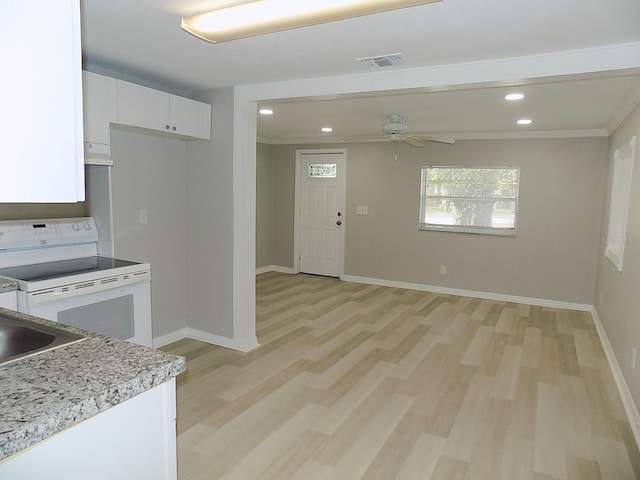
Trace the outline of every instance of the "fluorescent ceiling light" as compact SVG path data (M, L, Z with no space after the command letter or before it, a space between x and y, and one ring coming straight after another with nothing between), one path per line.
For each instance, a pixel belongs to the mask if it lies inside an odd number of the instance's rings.
M274 111L271 109L265 108L261 108L259 111L260 114L265 115L273 115Z
M333 131L334 130L330 127L322 127L321 130L322 132L329 133Z
M507 94L504 98L509 101L515 101L520 100L524 98L524 94L520 93L510 93L512 94Z
M532 123L532 120L530 119L521 119L517 121L518 126L519 125L528 125Z
M397 9L442 1L442 0L281 0L256 0L248 2L246 0L235 5L192 16L182 18L181 27L196 36L210 42L215 43L301 27Z

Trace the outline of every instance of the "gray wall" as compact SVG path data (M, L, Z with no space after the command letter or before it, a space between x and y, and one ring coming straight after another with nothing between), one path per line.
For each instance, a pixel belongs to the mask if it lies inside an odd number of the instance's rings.
M607 188L602 226L603 236L608 229L609 206L612 175L615 149L629 141L632 136L636 136L636 148L627 231L627 242L625 246L622 272L618 271L614 265L604 256L604 243L599 244L597 280L595 300L596 309L636 405L640 407L640 378L636 371L632 370L632 349L640 350L640 297L639 293L640 281L640 153L640 107L636 107L623 123L610 137ZM599 300L602 292L602 301Z
M276 148L273 155L274 167L274 177L276 188L274 194L274 264L289 267L293 267L293 251L294 207L292 201L295 196L295 148L290 149L293 153L294 161L290 161L290 154L282 155L282 148Z
M234 96L233 87L201 94L199 100L212 104L212 140L187 142L187 251L189 327L208 333L229 338L233 336L233 253L234 249L233 226L233 134Z
M186 208L186 188L185 171L186 153L184 141L149 134L128 132L112 129L112 181L115 257L151 263L152 276L152 299L153 333L155 337L173 332L186 326L187 297L186 292L186 253L187 249L185 212ZM147 225L138 223L138 209L147 209L148 221Z
M294 216L295 176L295 156L296 146L277 146L262 144L258 144L257 157L257 195L256 224L258 229L256 237L256 249L257 255L256 264L257 268L272 265L289 268L293 268L293 238ZM270 217L266 206L260 203L263 198L272 203Z
M394 145L377 143L349 144L347 159L347 192L345 274L386 280L592 305L594 290L606 170L607 138L583 138L577 139L504 140L459 141L453 146L431 143L423 149L415 149L402 144L398 146L398 162L394 161ZM512 165L521 167L521 177L517 237L417 231L421 165ZM280 244L283 250L273 259L276 265L292 267L293 249L293 173L289 175L274 175L274 189L282 196L274 218L288 211L288 220L283 219L275 231L274 252ZM293 146L273 146L272 156L284 172L293 172L296 148L329 148L335 145ZM368 205L369 215L355 215L357 205ZM440 276L440 265L448 266L447 276Z
M270 145L258 143L257 147L256 158L256 268L268 266L274 264L274 197L275 192L274 173L273 149Z

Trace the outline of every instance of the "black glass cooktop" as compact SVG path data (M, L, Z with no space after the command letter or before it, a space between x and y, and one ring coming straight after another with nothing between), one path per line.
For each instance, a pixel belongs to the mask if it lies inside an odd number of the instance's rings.
M140 263L106 257L95 256L76 259L51 262L6 268L0 269L0 276L6 277L27 282L33 282L54 279L79 274L94 272L103 271L126 266L138 265Z

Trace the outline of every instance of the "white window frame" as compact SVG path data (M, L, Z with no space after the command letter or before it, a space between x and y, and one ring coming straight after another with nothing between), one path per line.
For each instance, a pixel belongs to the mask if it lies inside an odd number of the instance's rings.
M520 168L513 166L432 166L422 166L420 180L421 184L420 191L420 205L419 230L432 231L442 231L460 233L468 233L507 236L516 236L518 214L520 173ZM481 170L490 169L507 169L516 170L517 174L517 183L515 196L511 199L515 202L514 223L513 228L481 227L457 225L445 225L425 223L425 213L424 209L426 204L426 184L425 177L427 170L436 168L449 169L477 169Z
M614 265L622 273L624 249L626 242L626 236L628 216L635 151L636 137L634 136L627 142L615 150L614 161L609 217L608 231L605 243L605 255Z

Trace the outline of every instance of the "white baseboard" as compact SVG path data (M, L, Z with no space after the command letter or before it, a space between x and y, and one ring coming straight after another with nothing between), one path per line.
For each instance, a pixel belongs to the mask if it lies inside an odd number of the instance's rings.
M539 306L591 312L593 305L566 302L528 297L499 294L497 293L474 291L444 287L420 284L401 282L356 276L346 275L341 279L350 282L414 290L443 294L469 297Z
M190 328L187 328L187 338L189 338L211 344L243 352L247 352L259 347L259 343L255 342L248 343L233 338L225 337Z
M256 275L263 274L261 273L276 272L289 274L293 274L294 272L293 268L274 265L271 265L262 267L256 269Z
M349 275L342 275L341 280L349 282L414 290L443 294L461 296L516 303L538 306L590 312L592 311L593 306L589 304L584 304L529 297L510 295L488 292L474 291L437 286L396 281ZM269 272L277 272L289 274L295 273L292 268L273 265L256 269L256 275Z
M621 369L598 314L594 306L591 312L594 323L602 344L615 381L633 434L637 445L640 445L640 415L634 401Z
M188 338L187 333L187 329L186 327L175 331L168 334L157 337L154 337L152 342L153 348L159 348L165 346L183 339Z
M158 348L183 339L191 339L200 341L214 345L242 352L248 352L260 346L259 343L249 343L232 338L212 334L195 329L186 327L153 339L153 347Z

